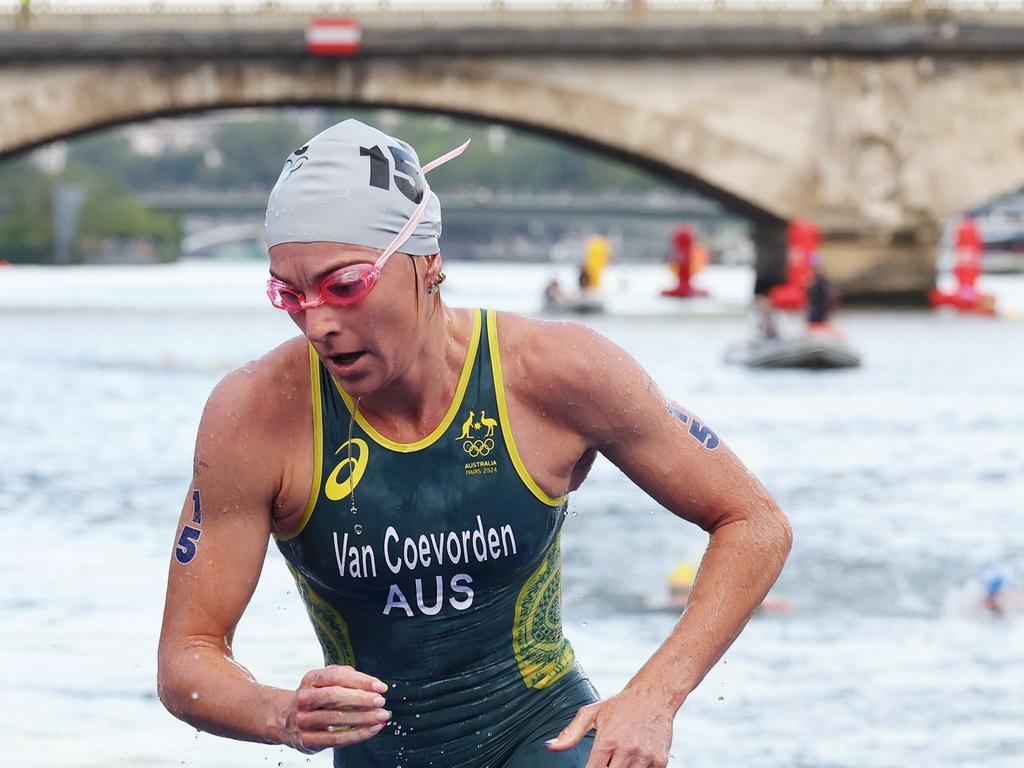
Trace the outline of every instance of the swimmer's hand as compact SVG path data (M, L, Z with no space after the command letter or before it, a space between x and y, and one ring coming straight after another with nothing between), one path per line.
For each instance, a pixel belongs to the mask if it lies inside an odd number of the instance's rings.
M392 714L384 708L386 702L382 694L387 691L387 685L376 678L358 671L349 666L330 665L307 673L290 701L284 724L284 743L303 753L312 754L327 748L344 747L367 740L382 730Z
M638 768L665 768L668 763L672 736L673 714L671 707L657 704L655 698L627 688L618 695L597 703L582 707L575 718L556 738L545 743L549 751L563 751L574 747L590 730L596 730L597 734L586 768L595 768L607 766Z

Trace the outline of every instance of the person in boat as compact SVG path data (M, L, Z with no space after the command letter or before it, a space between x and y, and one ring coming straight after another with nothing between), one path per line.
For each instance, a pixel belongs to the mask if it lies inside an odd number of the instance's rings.
M831 283L825 274L822 259L819 253L815 252L810 256L811 279L807 289L807 320L810 327L828 325L830 314L834 304L834 295Z
M591 273L586 264L582 264L579 270L577 282L578 290L578 297L582 299L588 297L593 291L595 286Z
M587 273L587 285L580 285L580 289L596 288L600 286L602 276L612 257L612 249L611 242L604 229L600 229L586 240L584 246L584 257L581 269Z
M755 341L770 341L779 339L780 335L773 308L770 299L764 295L755 296L754 304L756 325L755 330Z
M580 324L546 322L494 311L451 307L444 301L440 207L425 175L466 146L422 166L412 146L358 121L346 120L319 134L289 156L268 202L269 296L274 307L288 312L301 334L221 380L211 395L199 424L193 476L176 530L159 648L158 691L168 711L201 730L237 739L290 746L307 754L332 748L335 768L389 765L536 768L609 765L666 766L677 710L741 630L777 577L791 547L791 529L773 498L703 421L665 397L639 365L609 341ZM570 492L582 483L599 451L669 511L709 532L709 544L684 617L620 692L600 700L561 630L560 536ZM325 656L289 690L263 685L233 656L235 630L257 583L271 539L284 555Z
M544 303L547 308L557 309L562 307L567 302L567 297L558 279L553 277L549 281L545 286L544 295Z

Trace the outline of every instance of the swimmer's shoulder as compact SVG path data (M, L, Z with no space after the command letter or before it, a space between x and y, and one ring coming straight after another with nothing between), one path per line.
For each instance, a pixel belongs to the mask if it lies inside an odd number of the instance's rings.
M295 418L310 413L310 394L308 344L302 336L287 341L260 357L250 361L224 376L210 395L203 418L228 427L235 435L253 438L268 437L280 439L295 429L296 423L305 424L309 418Z
M197 431L193 464L192 488L207 500L208 507L231 517L253 521L269 520L274 529L281 529L304 505L309 492L308 478L312 476L310 442L313 432L310 403L308 351L304 343L290 341L229 373L218 383L208 398ZM306 418L295 417L302 407L306 412Z
M626 359L632 360L621 348L593 329L577 322L531 318L507 312L497 312L497 325L503 366L522 364L532 381L548 384L557 379L568 385L577 386L587 384L579 379L581 373L590 372ZM615 371L607 370L603 373L614 375Z
M303 507L309 491L308 478L312 476L310 443L313 436L310 398L308 345L302 337L289 341L226 375L213 390L204 409L196 441L195 466L196 482L201 473L207 493L217 489L240 508L255 514L272 513L276 527Z
M506 388L510 395L544 405L556 412L560 406L571 406L577 410L589 403L600 406L603 395L616 380L643 373L629 355L614 343L591 328L576 322L537 319L500 311L497 315L498 340Z

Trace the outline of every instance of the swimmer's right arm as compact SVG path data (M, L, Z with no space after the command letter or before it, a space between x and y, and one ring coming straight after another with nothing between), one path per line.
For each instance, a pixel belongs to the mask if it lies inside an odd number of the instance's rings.
M290 746L306 753L358 743L377 734L388 718L382 694L387 688L380 680L347 667L332 666L307 672L295 692L264 685L234 659L231 647L235 628L254 591L262 567L271 530L271 511L283 480L276 447L286 434L263 403L274 401L260 397L259 376L236 373L225 378L210 397L199 428L193 478L175 535L158 656L158 689L161 700L171 713L200 730L235 739Z

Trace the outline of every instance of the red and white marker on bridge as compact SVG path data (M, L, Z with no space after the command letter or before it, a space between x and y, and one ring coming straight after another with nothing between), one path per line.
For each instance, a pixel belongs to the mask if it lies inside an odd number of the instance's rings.
M337 18L316 18L312 19L306 29L306 47L308 52L314 55L337 56L354 55L360 51L362 42L362 33L361 26L354 18L346 17Z

